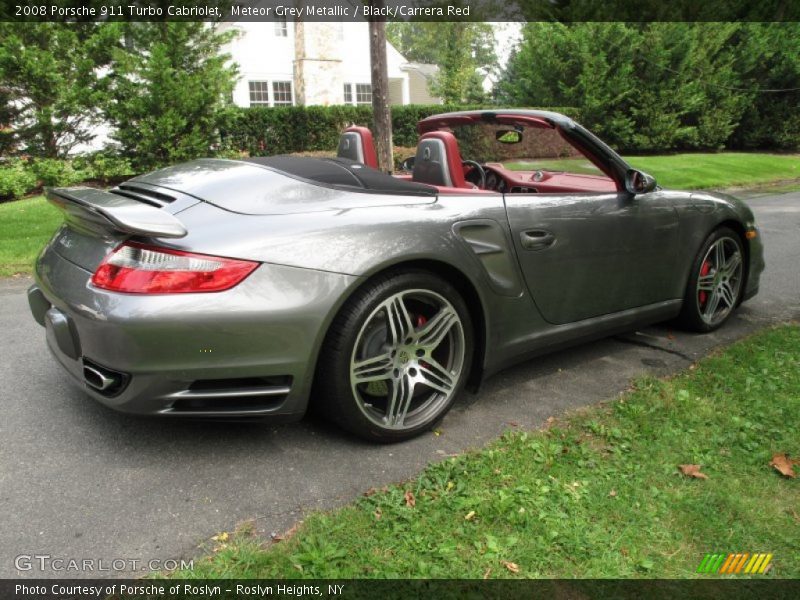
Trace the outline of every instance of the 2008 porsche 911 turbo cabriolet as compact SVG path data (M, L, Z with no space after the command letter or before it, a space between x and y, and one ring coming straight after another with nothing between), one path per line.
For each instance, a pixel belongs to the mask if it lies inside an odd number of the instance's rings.
M29 299L34 318L44 327L51 352L89 394L107 406L130 413L194 417L247 417L300 418L310 405L355 434L377 441L401 441L432 427L444 416L462 389L515 362L571 344L674 318L702 333L721 326L741 302L757 293L764 262L761 241L751 210L739 200L717 193L664 191L588 131L564 115L531 109L443 113L420 121L417 154L405 161L403 172L392 175L378 171L372 134L365 127L350 127L342 134L336 159L283 156L237 160L197 160L139 176L108 191L86 188L51 189L47 198L64 212L64 223L39 256Z

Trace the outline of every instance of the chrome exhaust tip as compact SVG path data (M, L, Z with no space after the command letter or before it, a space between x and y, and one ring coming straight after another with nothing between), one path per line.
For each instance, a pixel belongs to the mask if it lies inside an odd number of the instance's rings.
M83 374L85 384L90 388L106 396L112 396L120 393L127 383L128 378L125 374L106 368L85 359L83 361Z
M84 366L83 371L85 380L88 385L100 391L105 391L107 390L117 383L117 379L111 376L108 376L96 369L89 366Z

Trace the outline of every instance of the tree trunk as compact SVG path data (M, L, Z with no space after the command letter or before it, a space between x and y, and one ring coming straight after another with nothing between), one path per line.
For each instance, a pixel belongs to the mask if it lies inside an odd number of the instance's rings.
M393 160L392 128L389 101L389 92L386 47L385 22L376 20L380 17L371 17L369 21L371 72L372 98L374 129L379 166L382 171L392 172L394 167ZM383 0L371 0L370 5L383 7Z

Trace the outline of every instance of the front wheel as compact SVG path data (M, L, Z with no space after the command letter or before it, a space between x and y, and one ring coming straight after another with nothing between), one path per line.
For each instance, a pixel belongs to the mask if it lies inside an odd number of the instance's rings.
M372 441L389 442L405 440L433 427L451 407L464 384L471 365L473 334L468 311L463 299L453 286L427 272L410 271L378 279L356 293L343 308L332 325L320 354L315 402L326 416L351 432Z
M723 227L714 231L704 243L693 264L679 320L690 329L701 332L710 332L720 327L730 316L741 300L744 284L744 250L738 234L731 229Z

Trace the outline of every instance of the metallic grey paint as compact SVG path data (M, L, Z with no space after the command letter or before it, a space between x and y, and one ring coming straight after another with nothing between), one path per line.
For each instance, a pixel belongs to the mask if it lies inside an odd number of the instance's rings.
M267 415L298 419L306 411L319 353L327 328L346 299L373 275L404 265L421 266L452 280L465 293L481 340L473 381L535 354L676 316L680 310L692 262L709 233L724 223L741 232L756 225L751 211L742 201L720 194L659 190L635 196L625 191L608 194L443 194L427 197L349 192L303 181L254 165L228 160L200 160L134 178L130 183L171 195L177 201L155 210L164 216L154 226L162 235L141 235L135 220L126 222L112 212L92 222L70 205L68 220L41 253L36 266L36 283L29 295L33 316L47 327L48 345L57 359L79 382L84 382L83 360L130 375L128 387L112 398L87 387L89 395L115 409L140 414ZM263 262L238 286L220 293L160 295L119 294L94 288L89 282L93 271L109 251L138 231L137 240L176 249ZM195 381L275 377L291 383L270 384L269 400L257 410L176 411L173 404ZM622 159L574 122L557 114L558 123L596 151L621 178L629 167ZM764 264L760 237L745 241L746 267L745 298L755 294ZM182 237L165 237L179 232L163 229L174 220L186 231ZM99 192L92 198L107 205L110 201ZM62 197L81 192L56 190ZM324 402L324 389L315 401Z

